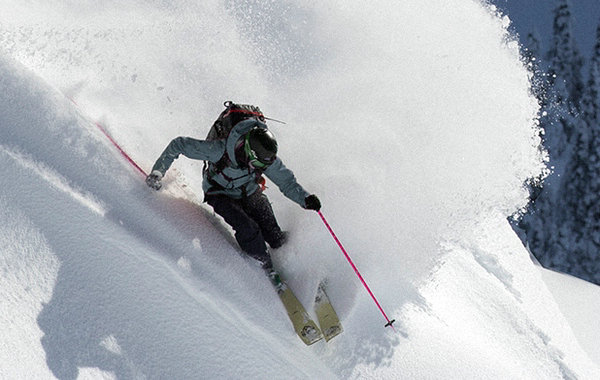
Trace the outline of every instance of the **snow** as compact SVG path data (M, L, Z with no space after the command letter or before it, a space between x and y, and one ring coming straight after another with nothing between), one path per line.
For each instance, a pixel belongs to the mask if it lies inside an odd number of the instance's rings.
M596 363L600 363L600 349L597 343L600 338L599 329L590 327L596 326L598 313L600 312L600 303L597 301L600 296L600 289L598 286L571 276L548 270L542 270L542 274L544 281L548 287L556 301L562 313L569 323L578 341L592 360Z
M543 277L505 219L527 203L523 182L542 173L544 156L538 148L537 104L529 92L528 77L503 17L476 1L334 2L204 2L200 7L186 2L89 2L4 0L0 23L0 176L6 180L0 191L0 312L0 378L23 378L600 378L600 362L583 315L593 315L600 299L595 286ZM266 114L289 124L271 126L281 145L281 156L305 187L321 197L324 213L388 315L396 319L396 334L389 328L315 213L302 210L271 187L268 191L282 226L291 232L291 243L274 253L274 259L303 303L310 304L321 276L329 277L329 293L346 331L330 342L307 347L297 338L266 277L232 245L227 229L200 200L201 163L180 158L166 176L164 191L147 189L140 174L121 156L94 124L99 121L141 167L149 169L171 138L181 135L203 136L228 99L260 105ZM588 301L574 304L572 295L585 293Z

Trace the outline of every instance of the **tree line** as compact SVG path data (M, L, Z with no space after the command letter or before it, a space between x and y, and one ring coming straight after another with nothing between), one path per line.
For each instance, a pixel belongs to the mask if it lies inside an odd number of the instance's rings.
M530 183L531 197L530 206L513 226L533 254L543 266L574 275L600 285L600 77L600 23L597 28L594 48L588 61L581 55L572 32L572 18L570 0L558 0L553 13L552 41L547 52L540 52L540 40L533 32L528 35L523 47L523 56L532 73L532 90L540 105L539 121L542 133L543 146L549 157L548 166L551 172L544 180ZM583 72L586 62L588 70Z

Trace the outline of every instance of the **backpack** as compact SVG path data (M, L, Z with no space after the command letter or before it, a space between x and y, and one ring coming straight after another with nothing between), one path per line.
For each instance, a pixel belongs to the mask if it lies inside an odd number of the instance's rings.
M265 121L265 117L259 107L251 105L233 103L232 101L226 101L223 105L227 108L220 114L218 118L213 124L208 133L206 140L212 140L227 139L230 132L236 124L243 120L250 118L255 118L263 122Z
M237 104L227 100L224 104L225 108L211 127L207 135L206 140L226 140L234 126L241 121L251 118L255 118L263 123L266 119L259 107L245 104ZM225 177L221 172L232 162L226 151L221 158L215 163L205 161L203 171L212 185L216 188L221 187L212 181L212 177L217 174L221 174ZM256 170L257 182L264 186L264 181L261 170Z

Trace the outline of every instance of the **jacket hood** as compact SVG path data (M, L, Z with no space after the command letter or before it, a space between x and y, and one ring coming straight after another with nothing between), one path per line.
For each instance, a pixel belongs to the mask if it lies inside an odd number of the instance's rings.
M238 163L235 158L235 148L238 141L242 137L255 127L267 129L266 124L254 119L248 119L240 122L235 125L231 131L226 141L226 151L232 163L235 167L239 167Z

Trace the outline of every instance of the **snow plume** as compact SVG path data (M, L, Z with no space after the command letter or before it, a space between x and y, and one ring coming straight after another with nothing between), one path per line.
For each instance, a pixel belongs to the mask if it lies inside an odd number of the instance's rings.
M364 257L367 266L385 267L400 276L427 268L439 254L439 240L459 237L477 222L499 212L506 217L525 205L528 195L522 184L528 179L539 174L543 166L536 122L537 102L529 93L528 73L519 60L518 46L506 32L507 22L476 2L469 1L440 3L425 1L383 6L379 3L326 5L316 11L312 35L321 60L303 75L284 81L278 89L292 110L277 110L277 114L291 115L294 125L279 128L282 139L282 156L289 155L299 178L309 181L308 187L324 197L324 210L344 233L351 249ZM306 236L317 234L316 230L310 229Z
M30 74L2 63L3 140L0 154L12 163L2 169L36 191L24 194L5 189L3 202L23 213L43 234L62 265L51 298L36 320L23 328L46 334L42 341L49 370L57 377L72 377L84 367L125 378L147 376L193 378L201 373L213 378L349 377L434 378L528 377L541 372L545 378L598 377L598 370L582 352L523 247L508 228L506 218L527 204L526 181L541 174L544 167L536 119L537 102L530 94L529 74L520 61L518 45L507 32L509 22L489 5L470 0L436 1L313 2L205 1L200 5L184 1L87 2L6 0L8 11L0 16L0 48L77 104L77 108L43 85L31 86ZM270 184L269 193L282 226L292 234L290 244L274 252L274 259L302 301L309 305L321 276L329 277L329 294L347 330L333 342L306 348L298 341L266 280L223 237L215 219L196 199L181 194L200 191L202 163L180 158L166 176L164 192L152 193L87 120L101 121L116 140L146 170L173 137L180 135L204 136L226 100L260 105L267 116L287 121L287 125L269 123L280 143L280 155L306 189L322 198L324 213L388 314L397 319L398 335L383 327L384 321L316 215L288 201ZM34 316L49 294L41 292L30 310ZM44 283L48 290L54 278L49 273ZM61 214L62 229L51 222ZM73 329L59 321L66 315ZM39 200L51 195L56 204ZM40 350L22 356L38 357Z

